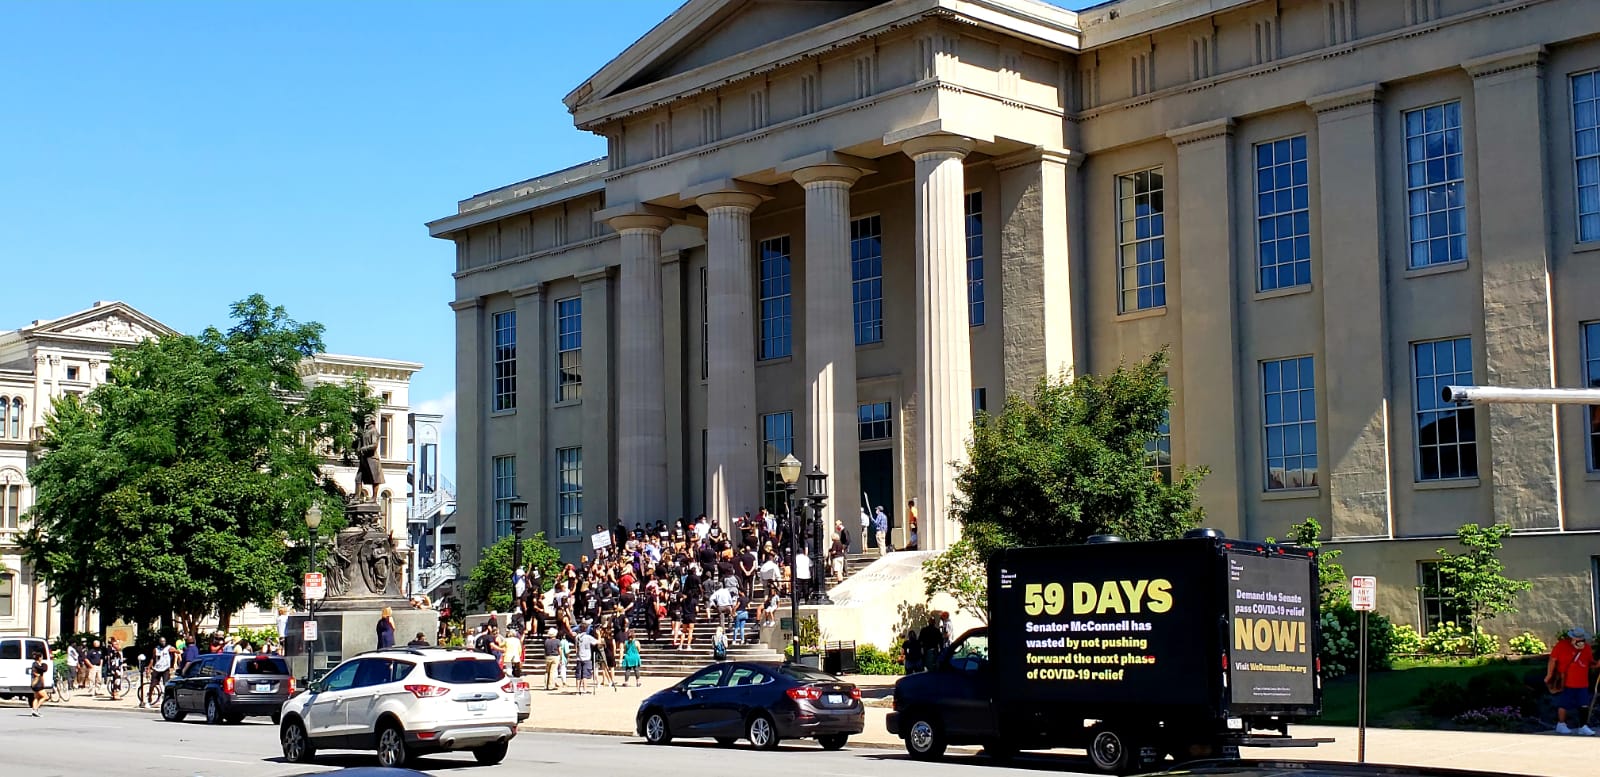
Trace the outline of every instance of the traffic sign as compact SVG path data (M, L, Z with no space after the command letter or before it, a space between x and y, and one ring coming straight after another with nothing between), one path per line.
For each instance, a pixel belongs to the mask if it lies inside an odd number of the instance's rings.
M314 620L308 620L302 623L303 629L303 640L307 642L315 642L318 638L318 623Z
M1376 578L1372 576L1353 576L1350 583L1351 597L1351 607L1357 611L1372 611L1376 609L1376 599L1377 589Z
M321 573L309 572L304 574L303 585L304 597L306 601L319 601L325 599L326 589L324 575Z

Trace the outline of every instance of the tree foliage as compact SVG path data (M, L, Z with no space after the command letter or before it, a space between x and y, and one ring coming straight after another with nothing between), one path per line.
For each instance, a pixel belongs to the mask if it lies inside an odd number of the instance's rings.
M1321 535L1322 527L1315 518L1308 517L1303 521L1290 527L1288 542L1297 546L1318 551L1315 558L1319 579L1319 595L1321 608L1326 611L1340 605L1348 604L1351 598L1344 569L1337 560L1344 552L1338 549L1328 550L1322 549ZM1265 539L1269 543L1275 542L1274 538L1270 537Z
M333 485L322 477L323 446L349 451L359 419L377 408L363 381L305 387L296 368L301 359L323 350L321 324L296 322L257 294L232 306L233 327L225 331L210 327L198 336L173 334L115 351L106 382L81 399L69 396L55 403L40 444L40 457L29 475L37 491L29 529L22 538L23 553L52 591L68 608L88 603L105 615L144 624L171 613L188 628L211 613L227 616L247 604L267 606L290 591L305 560L287 552L289 544L309 539L302 517L312 501L320 499L335 531L341 511Z
M988 623L988 601L987 574L984 561L974 544L969 539L960 539L943 552L924 560L922 565L925 593L930 599L938 593L948 594L955 600L960 611L969 614L984 623Z
M477 564L471 571L465 591L469 603L480 606L486 606L493 611L504 612L511 610L514 537L507 536L485 549ZM560 553L545 540L544 534L540 532L523 539L523 563L526 568L540 570L541 593L550 588L562 568Z
M1166 382L1167 353L1163 350L1136 364L1121 366L1108 376L1048 377L1040 380L1031 397L1009 396L1001 414L976 421L967 464L961 469L953 512L981 559L1003 547L1077 544L1096 534L1115 534L1129 540L1172 538L1197 525L1202 515L1194 491L1207 470L1175 468L1170 484L1147 465L1146 444L1155 438L1170 406L1171 394Z
M1458 554L1440 547L1437 552L1440 558L1440 593L1453 600L1470 615L1472 629L1481 630L1487 621L1504 612L1516 612L1516 598L1532 587L1529 581L1507 578L1503 564L1498 555L1505 537L1513 532L1508 524L1495 524L1487 527L1469 523L1458 528L1457 539L1467 552Z

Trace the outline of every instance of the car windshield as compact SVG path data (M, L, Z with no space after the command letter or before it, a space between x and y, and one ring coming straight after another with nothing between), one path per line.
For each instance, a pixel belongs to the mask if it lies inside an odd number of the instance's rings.
M425 672L429 678L439 682L454 684L463 684L495 682L503 678L501 667L495 660L488 658L461 658L453 660L429 662L425 666Z
M242 675L289 675L289 670L286 662L283 658L275 657L252 657L238 659L235 666L235 674Z
M779 672L803 683L830 683L839 681L837 677L820 671L797 666L790 665L778 667Z

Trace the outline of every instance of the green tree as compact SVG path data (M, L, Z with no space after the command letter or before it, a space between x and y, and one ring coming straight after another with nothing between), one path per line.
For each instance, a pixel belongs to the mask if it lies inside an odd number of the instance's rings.
M1439 548L1441 593L1455 600L1470 615L1472 631L1481 631L1485 623L1501 613L1517 611L1515 604L1518 596L1532 587L1530 581L1507 578L1503 564L1498 555L1505 537L1513 532L1508 524L1495 524L1487 527L1469 523L1460 527L1457 533L1458 542L1466 549L1466 553L1453 553L1443 548Z
M468 602L474 605L485 606L494 611L505 612L512 608L512 567L514 538L507 536L485 549L478 562L469 575L465 591ZM541 592L549 590L562 568L560 553L545 540L544 534L540 532L523 540L523 564L530 569L540 570Z
M1115 534L1129 540L1172 538L1197 525L1203 514L1194 492L1207 470L1177 468L1170 484L1147 466L1146 444L1156 437L1172 400L1166 377L1168 357L1164 349L1137 364L1120 366L1108 376L1048 377L1039 381L1031 398L1011 395L1000 414L975 421L968 461L958 475L958 491L952 511L981 559L1002 547L1078 544L1094 534Z
M1344 552L1338 549L1324 550L1320 539L1322 528L1316 518L1308 517L1303 521L1290 527L1288 542L1294 545L1317 551L1315 559L1319 578L1319 595L1321 607L1325 611L1339 605L1349 603L1350 595L1344 568L1337 560ZM1269 543L1275 542L1274 538L1270 537L1265 539Z
M321 324L296 322L257 294L232 306L233 327L225 331L210 327L198 336L176 335L149 340L115 352L107 381L80 400L70 397L57 402L47 423L37 465L29 472L37 492L30 527L21 540L25 556L64 605L90 604L104 615L143 624L172 615L189 631L201 618L217 612L226 626L230 614L247 604L269 605L292 589L306 558L285 548L309 539L301 517L315 499L330 517L341 515L335 487L321 475L324 452L350 451L358 419L377 408L363 381L305 387L297 368L301 359L323 350Z
M945 593L951 596L957 603L959 609L987 624L988 620L987 574L984 562L974 544L969 540L964 538L951 545L947 550L925 560L922 565L925 593L930 598L939 593Z

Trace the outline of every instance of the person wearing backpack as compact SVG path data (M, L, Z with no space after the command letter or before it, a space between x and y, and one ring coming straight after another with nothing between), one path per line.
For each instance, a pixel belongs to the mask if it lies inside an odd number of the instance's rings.
M713 657L715 661L720 662L727 660L727 636L723 627L719 626L716 631L713 638Z
M1556 733L1592 736L1596 733L1587 724L1588 720L1578 720L1580 726L1574 729L1568 725L1568 710L1581 717L1591 706L1590 678L1594 667L1593 653L1590 646L1588 633L1583 628L1573 628L1566 633L1566 637L1552 648L1545 679L1547 685L1556 698L1558 722L1555 728Z

